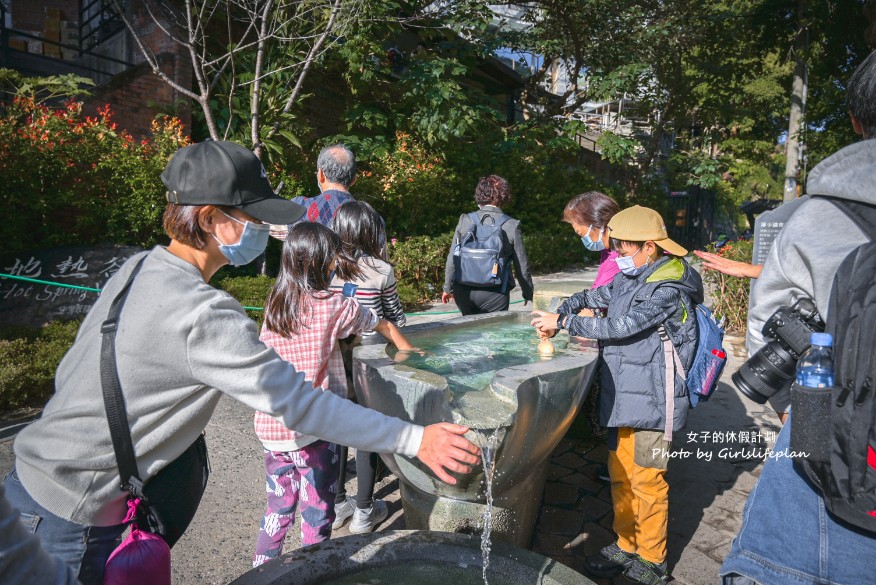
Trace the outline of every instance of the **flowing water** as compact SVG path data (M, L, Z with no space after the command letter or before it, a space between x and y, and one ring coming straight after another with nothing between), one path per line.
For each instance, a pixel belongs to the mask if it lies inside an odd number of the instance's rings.
M496 428L487 440L486 444L481 446L482 460L485 474L486 494L486 506L484 510L483 521L483 529L481 537L481 547L484 585L489 585L487 574L490 560L493 498L492 490L493 474L495 470L496 456L496 448L500 428Z
M481 542L483 584L489 585L487 573L490 562L493 499L492 488L498 439L501 426L514 414L516 406L498 398L496 394L487 392L497 370L532 363L551 358L539 355L537 348L539 338L525 315L521 320L469 324L409 336L411 343L424 351L424 355L414 354L407 355L403 365L444 376L454 396L452 406L472 428L496 430L480 431L486 439L480 444L485 475L486 505L482 520L483 526ZM471 581L458 579L452 572L445 574L443 583L463 584ZM558 356L567 348L567 340L554 338ZM394 350L390 350L390 357L395 358ZM418 578L416 582L420 585L425 583ZM367 581L376 584L383 581Z

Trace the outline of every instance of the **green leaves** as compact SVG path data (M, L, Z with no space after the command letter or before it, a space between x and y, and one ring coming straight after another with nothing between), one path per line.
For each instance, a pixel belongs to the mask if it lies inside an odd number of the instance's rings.
M0 68L0 89L6 92L11 93L19 97L32 98L38 103L43 103L61 98L70 98L91 95L87 88L94 86L94 82L90 79L71 74L46 77L28 77L14 70Z
M603 159L616 164L623 164L630 160L634 159L641 146L637 140L610 132L603 132L596 142L599 149L600 154Z

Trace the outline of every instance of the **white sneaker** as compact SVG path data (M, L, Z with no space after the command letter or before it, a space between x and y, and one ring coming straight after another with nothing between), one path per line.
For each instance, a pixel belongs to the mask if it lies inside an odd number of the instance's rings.
M352 498L347 498L344 502L335 505L335 511L336 517L332 524L332 529L336 530L340 528L345 524L347 520L351 518L356 510L355 500Z
M379 524L387 518L388 514L388 508L386 503L381 500L374 500L372 508L366 509L356 509L351 523L349 527L350 533L354 534L369 533Z

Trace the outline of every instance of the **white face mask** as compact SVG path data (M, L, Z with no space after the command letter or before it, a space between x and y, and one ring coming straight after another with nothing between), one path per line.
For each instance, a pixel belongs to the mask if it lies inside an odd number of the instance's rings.
M646 261L642 266L636 267L633 259L643 249L641 249L631 256L623 257L618 257L614 259L622 273L631 277L637 276L643 272L647 267L649 263L649 259L646 259Z
M591 251L601 251L605 249L605 245L603 242L604 228L600 229L598 238L595 241L590 238L590 232L592 229L592 223L588 228L586 234L581 237L582 242L587 249Z
M232 266L240 266L250 263L264 251L268 242L270 226L266 224L258 224L248 221L242 221L219 210L226 217L245 226L238 242L234 244L224 244L215 234L211 234L219 244L219 249Z

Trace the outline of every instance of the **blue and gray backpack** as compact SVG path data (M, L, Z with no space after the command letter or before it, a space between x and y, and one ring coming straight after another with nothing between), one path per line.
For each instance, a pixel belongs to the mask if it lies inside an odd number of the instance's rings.
M727 361L727 355L722 344L725 332L710 309L704 305L697 304L694 311L696 316L698 336L696 349L692 363L686 375L686 382L691 406L696 407L699 401L708 401L716 387Z

